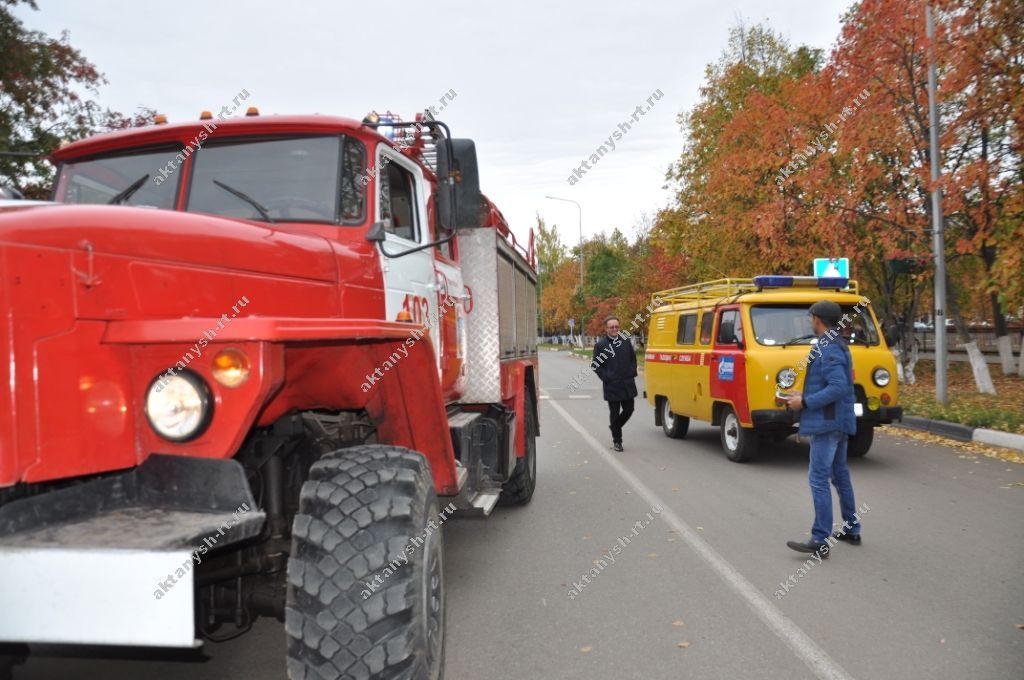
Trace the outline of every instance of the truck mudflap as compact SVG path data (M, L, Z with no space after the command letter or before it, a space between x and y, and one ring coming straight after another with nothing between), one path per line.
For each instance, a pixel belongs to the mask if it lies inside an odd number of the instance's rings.
M259 535L266 516L256 506L243 469L237 461L154 455L131 471L16 500L0 508L0 642L196 647L194 606L195 570L208 552Z

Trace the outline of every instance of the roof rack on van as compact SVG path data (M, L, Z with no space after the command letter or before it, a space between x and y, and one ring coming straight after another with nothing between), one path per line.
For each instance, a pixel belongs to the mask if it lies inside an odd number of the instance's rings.
M656 292L652 294L652 303L669 304L677 302L716 299L744 293L758 292L764 289L789 288L805 288L832 289L858 294L858 282L844 278L801 276L786 276L771 275L756 277L752 279L720 279Z
M758 289L754 284L752 279L731 279L725 278L656 292L652 294L652 302L659 299L664 303L669 303L685 301L697 301L725 297L747 292L754 292Z

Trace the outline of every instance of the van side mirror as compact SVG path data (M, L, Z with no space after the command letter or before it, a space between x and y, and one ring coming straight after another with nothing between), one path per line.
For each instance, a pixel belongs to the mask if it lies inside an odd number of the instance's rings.
M475 228L484 226L484 200L479 187L479 176L475 144L471 139L452 139L447 143L439 143L437 150L437 173L439 182L438 203L438 212L442 226L452 230L463 228Z

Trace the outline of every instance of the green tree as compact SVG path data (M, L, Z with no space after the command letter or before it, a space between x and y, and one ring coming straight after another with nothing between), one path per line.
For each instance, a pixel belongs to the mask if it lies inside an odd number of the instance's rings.
M13 13L13 8L22 3L38 11L36 0L0 0L0 183L12 185L30 197L45 197L53 175L53 168L42 158L65 141L77 140L97 132L142 124L143 119L151 120L149 109L143 109L133 118L102 108L92 97L98 94L98 87L107 82L101 73L77 50L70 45L68 32L63 32L58 39L28 28Z

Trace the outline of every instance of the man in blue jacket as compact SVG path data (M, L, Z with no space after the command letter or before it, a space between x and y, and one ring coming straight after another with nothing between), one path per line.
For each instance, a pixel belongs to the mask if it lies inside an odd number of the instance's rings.
M855 396L852 373L852 359L845 338L838 327L842 311L839 305L830 301L818 301L810 309L812 329L817 336L817 343L810 353L802 395L792 395L786 399L789 408L800 412L799 434L810 436L809 480L815 511L811 540L802 542L790 541L786 545L797 552L816 553L822 558L827 557L833 528L833 508L830 482L835 485L839 496L842 516L850 530L836 533L833 537L856 545L860 543L859 517L855 517L855 499L847 461L848 436L856 433Z
M594 348L591 366L603 383L603 397L608 402L611 434L615 451L622 452L622 428L634 412L634 400L638 393L635 382L637 374L637 365L635 352L627 333L620 333L620 320L614 316L608 316L605 321L606 336L597 341Z

